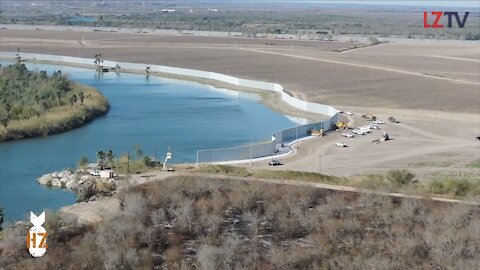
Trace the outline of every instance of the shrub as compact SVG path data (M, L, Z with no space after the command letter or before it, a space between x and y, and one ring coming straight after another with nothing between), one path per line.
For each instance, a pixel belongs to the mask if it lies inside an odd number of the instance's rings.
M86 201L93 196L97 194L97 192L95 188L93 183L86 185L82 185L77 191L77 202L82 202Z
M428 187L430 192L437 194L447 194L453 196L460 197L464 197L468 195L474 195L474 196L479 194L478 189L480 185L480 181L477 182L473 181L473 182L463 178L459 179L451 178L447 178L442 180L437 179L429 183Z
M464 180L459 180L456 184L455 190L454 192L456 196L466 196L470 190L471 186L471 184L468 180L462 179Z
M78 166L82 168L83 168L88 164L88 160L87 157L84 156L80 158L78 162Z
M381 175L372 175L374 174L370 175L362 176L358 181L354 183L354 187L355 186L366 189L375 190L385 190L385 191L389 190L389 184L385 181L385 177Z
M337 184L342 184L346 181L342 178L311 172L284 171L261 170L253 171L253 177L261 178L274 179L296 180L300 181L315 182Z
M201 166L199 169L200 172L208 173L221 174L235 176L240 176L244 177L252 175L251 174L246 167L242 167L226 165L207 165L205 166Z
M480 169L480 159L478 160L476 160L466 165L466 168Z
M398 188L407 185L411 183L415 177L416 176L412 173L406 170L392 170L387 173L387 179L394 187Z
M372 36L368 38L368 39L372 46L373 45L377 45L382 43L376 38Z
M29 229L28 222L9 226L0 234L3 238L0 247L0 264L7 269L32 269L34 263L41 268L110 269L336 269L340 268L363 269L366 264L379 269L424 269L433 266L444 269L474 269L480 262L479 250L480 242L480 210L477 206L440 202L426 199L398 198L393 202L391 197L372 194L356 194L349 192L335 192L309 187L245 181L222 180L191 176L174 176L164 181L155 181L124 189L124 211L112 211L112 215L91 225L79 226L67 220L68 216L48 213L45 227L49 233L49 255L39 260L32 258L25 250L25 231ZM445 181L453 191L461 193L467 189L464 181ZM476 187L476 181L467 181L471 186Z
M143 156L140 160L143 166L148 167L150 167L152 165L151 158L147 156Z
M433 180L435 181L430 182L429 187L430 192L434 193L435 194L447 194L449 191L446 186L444 181L437 180Z
M222 249L212 246L206 245L202 245L199 249L197 259L199 266L200 264L200 269L206 269L204 270L215 269L221 269L223 268L222 257L223 254Z

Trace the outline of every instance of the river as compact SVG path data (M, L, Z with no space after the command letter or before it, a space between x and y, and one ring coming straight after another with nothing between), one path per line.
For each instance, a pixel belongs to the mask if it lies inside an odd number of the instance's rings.
M56 210L63 206L75 203L75 194L69 191L41 186L36 182L36 178L45 173L75 167L80 157L85 156L91 161L95 161L95 153L101 149L106 150L111 149L117 154L132 152L135 144L140 144L146 155L153 156L155 148L157 158L162 159L169 146L173 149L173 163L195 162L196 150L243 145L255 141L268 139L274 131L297 125L288 118L262 105L257 95L242 93L189 82L153 77L148 78L138 74L126 74L104 73L102 77L97 76L94 70L63 66L27 63L28 69L45 70L51 74L55 69L70 74L71 79L96 88L108 98L111 106L109 113L80 128L60 134L47 137L0 143L0 206L4 208L5 221L15 221L25 218L30 211L40 212L46 209ZM10 62L1 61L2 67Z

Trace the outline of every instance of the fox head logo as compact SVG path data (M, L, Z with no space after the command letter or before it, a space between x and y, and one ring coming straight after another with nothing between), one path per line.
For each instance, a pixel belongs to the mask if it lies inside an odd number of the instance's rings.
M32 212L30 212L30 222L34 225L30 229L27 235L27 247L30 254L34 257L42 257L46 252L47 247L46 240L47 234L46 229L42 226L45 221L45 212L42 212L38 217Z

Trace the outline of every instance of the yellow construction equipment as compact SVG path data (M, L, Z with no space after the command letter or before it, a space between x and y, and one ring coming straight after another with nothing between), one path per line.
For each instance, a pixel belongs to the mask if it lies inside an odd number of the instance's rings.
M347 129L348 127L347 123L346 123L342 121L338 121L336 124L337 129L342 130Z

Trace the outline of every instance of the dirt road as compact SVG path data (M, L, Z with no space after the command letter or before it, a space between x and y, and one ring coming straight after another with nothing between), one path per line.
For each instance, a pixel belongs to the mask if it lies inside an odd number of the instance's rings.
M180 173L165 172L159 171L153 171L133 176L129 181L127 185L134 186L156 181L165 181L174 180L173 176L183 176L206 177L212 179L227 179L235 181L260 182L270 184L288 185L305 187L309 187L334 191L345 192L354 192L358 193L401 198L418 199L429 199L440 202L449 203L455 203L471 205L480 205L480 202L434 197L428 197L416 195L375 191L346 186L288 180L251 178L230 176L226 176L215 174L193 173L184 172ZM82 224L95 223L100 222L102 219L114 216L121 211L120 202L119 198L115 197L109 197L86 203L81 203L70 206L64 207L60 210L64 213L72 215L78 218L78 222Z

